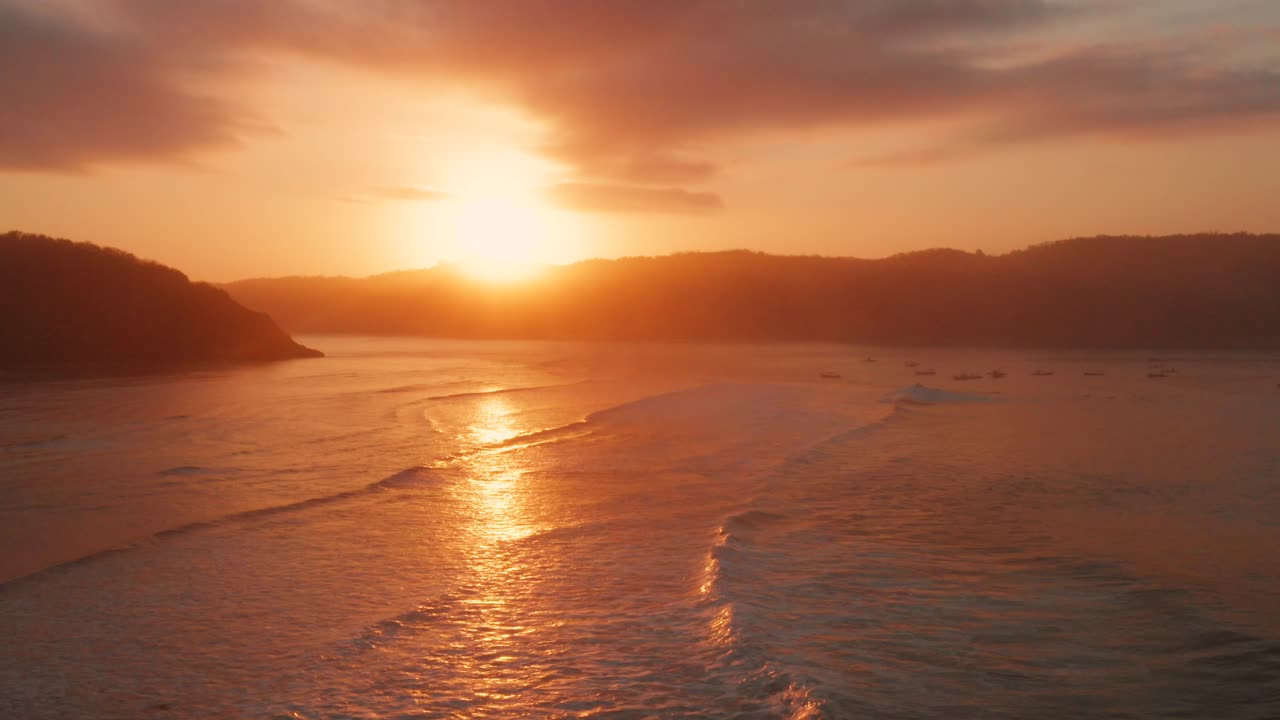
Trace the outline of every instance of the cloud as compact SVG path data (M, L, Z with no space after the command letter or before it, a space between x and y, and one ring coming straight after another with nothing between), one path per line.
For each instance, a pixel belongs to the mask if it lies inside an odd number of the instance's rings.
M870 32L915 35L962 30L980 30L1001 29L1042 22L1068 13L1067 8L1040 0L864 0L862 2L842 3L847 14L845 18Z
M384 199L408 201L436 201L448 199L452 196L447 192L431 188L422 188L410 186L395 186L393 187L378 187L371 190L373 196Z
M693 192L678 188L657 188L581 182L555 184L547 190L549 198L560 207L574 211L609 213L653 213L698 214L716 211L723 207L722 199L716 194L704 192Z
M594 175L644 184L663 184L697 182L709 179L718 172L717 166L712 162L683 158L675 155L641 149L623 153L613 153L607 144L603 146L583 144L576 145L570 142L562 144L549 144L540 148L545 154L567 160L573 165Z
M24 72L0 75L0 89L13 106L0 114L0 166L76 167L93 162L168 156L236 141L247 124L233 97L207 98L188 91L176 72L234 76L249 56L287 53L319 58L442 84L458 84L541 117L550 129L542 151L573 166L580 176L606 183L665 186L705 181L718 172L708 150L717 143L746 134L955 121L978 129L950 140L975 153L986 145L1092 134L1129 139L1220 132L1280 118L1280 64L1274 52L1262 48L1249 67L1231 62L1209 33L1185 47L1170 49L1144 35L1109 44L1082 44L1069 25L1086 8L1093 26L1105 25L1116 4L1081 0L810 0L802 3L743 0L507 0L499 3L440 0L370 0L357 4L328 0L170 2L166 0L102 0L114 33L93 32L83 20L64 14L38 26L12 12L0 19L0 61Z
M995 140L1097 133L1131 137L1176 135L1276 119L1280 110L1280 71L1206 67L1193 47L1146 52L1106 47L1086 47L1008 72L1010 84L1023 89L1009 95L1007 113L993 121L982 139Z
M976 154L994 147L1040 141L1091 136L1130 141L1156 141L1274 126L1280 116L1280 74L1268 71L1225 70L1199 66L1190 50L1176 49L1157 54L1107 48L1087 48L1010 71L1011 86L1023 89L1009 94L1001 111L972 124L969 130L954 133L942 143L875 154L853 159L853 167L936 164Z
M123 39L0 5L0 151L0 168L27 170L77 170L102 161L174 160L197 150L236 143L238 136L253 129L251 118L232 103L183 89L167 72L169 66Z

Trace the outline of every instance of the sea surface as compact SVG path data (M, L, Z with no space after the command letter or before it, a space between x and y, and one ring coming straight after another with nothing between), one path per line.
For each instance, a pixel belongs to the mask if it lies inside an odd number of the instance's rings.
M477 342L308 337L328 358L155 377L0 385L0 718L31 720L207 718L1279 718L1280 702L1280 357L1273 355L1048 352L796 345L657 345Z

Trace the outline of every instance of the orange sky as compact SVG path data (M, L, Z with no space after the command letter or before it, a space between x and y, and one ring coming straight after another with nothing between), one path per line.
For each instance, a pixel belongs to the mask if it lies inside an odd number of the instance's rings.
M935 245L998 251L1073 235L1280 229L1280 4L1271 0L953 0L818 0L802 3L716 1L510 0L500 3L316 0L171 2L164 0L0 0L0 230L19 229L120 247L210 280L289 274L367 274L452 260L488 266L741 247L772 252L875 256Z

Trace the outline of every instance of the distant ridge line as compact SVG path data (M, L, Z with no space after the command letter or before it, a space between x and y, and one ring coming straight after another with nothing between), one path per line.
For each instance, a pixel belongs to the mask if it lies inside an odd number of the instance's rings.
M687 342L816 342L1108 349L1248 350L1280 348L1280 235L1237 233L1159 236L1097 236L1050 242L998 255L939 248L873 259L768 254L742 250L586 261L549 268L533 279L500 287L473 282L444 266L361 278L288 278L244 280L222 286L244 305L267 312L291 332L491 339L537 339Z

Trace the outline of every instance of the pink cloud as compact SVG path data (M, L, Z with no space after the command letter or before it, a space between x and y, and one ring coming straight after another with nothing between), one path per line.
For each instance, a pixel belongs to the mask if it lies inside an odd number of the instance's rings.
M656 188L608 184L575 182L558 184L548 189L548 196L559 206L566 209L588 212L619 213L656 213L699 214L720 210L723 206L722 199L716 194L704 192L693 192L678 188Z

